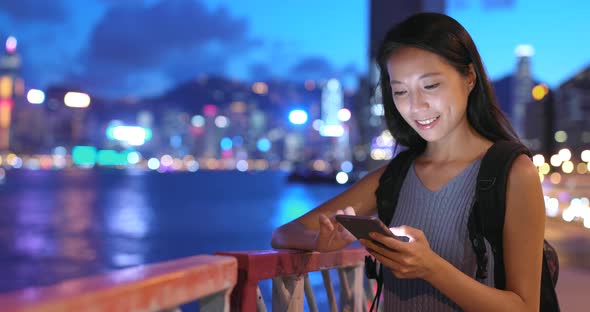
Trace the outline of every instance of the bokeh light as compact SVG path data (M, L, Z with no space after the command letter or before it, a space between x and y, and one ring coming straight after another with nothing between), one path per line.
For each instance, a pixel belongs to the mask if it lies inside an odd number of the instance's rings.
M289 120L292 124L299 125L305 124L307 122L308 116L306 112L302 110L292 110L289 114Z
M548 94L549 90L546 84L541 83L533 87L532 92L532 97L536 100L540 100L542 99Z
M554 136L556 142L563 143L567 141L568 136L566 132L562 130L558 131L557 131Z
M344 184L348 182L349 178L347 173L343 172L338 172L336 176L336 181L340 184Z

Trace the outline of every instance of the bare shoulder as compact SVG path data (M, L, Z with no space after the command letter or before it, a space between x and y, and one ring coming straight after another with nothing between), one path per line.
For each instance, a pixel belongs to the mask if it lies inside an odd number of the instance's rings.
M507 215L518 216L526 218L530 218L531 214L538 215L539 218L544 217L543 193L539 177L538 170L527 155L519 155L514 161L509 174L507 184L506 205Z
M537 168L534 165L531 159L527 155L523 154L517 157L514 161L510 170L508 181L509 185L517 186L525 184L524 185L532 183L537 184L539 183L539 177Z

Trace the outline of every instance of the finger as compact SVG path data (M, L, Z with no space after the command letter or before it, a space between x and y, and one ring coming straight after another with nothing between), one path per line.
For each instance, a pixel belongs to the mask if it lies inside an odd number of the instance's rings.
M353 207L351 206L347 206L344 210L344 214L347 215L356 215L356 213Z
M415 228L405 225L398 227L391 227L390 229L394 235L399 236L404 236L409 238L409 242L412 242L417 240L421 240L425 237L423 232Z
M335 218L336 215L345 215L344 210L340 209L338 210L337 210L335 214L330 218L330 221L335 225L335 229L339 232L342 232L343 228L343 227Z
M397 259L399 258L403 255L399 251L389 248L391 247L386 246L374 241L363 239L361 239L360 242L363 245L368 249L373 250L395 262L400 263L401 263L401 261Z
M334 230L334 226L332 222L328 217L323 214L320 214L319 217L319 223L320 235L324 235L329 234Z
M344 210L340 209L338 210L329 218L331 222L336 223L334 224L339 224L339 223L335 218L336 215L342 215L344 214Z
M367 247L367 252L373 256L374 256L376 260L382 264L384 264L389 267L392 268L398 269L398 270L402 268L402 265L394 260L394 259L388 257L388 256L381 253L375 250L368 248Z
M344 241L352 243L353 242L357 240L358 239L345 228L344 227L342 231L340 234L340 239L344 240Z
M396 277L401 278L402 278L400 272L402 271L403 267L402 265L390 258L382 254L375 250L369 249L366 250L379 262L383 265L390 269L395 275Z
M393 250L403 252L407 251L408 245L407 247L407 243L395 238L386 236L379 233L373 232L372 232L368 234L371 238L373 240Z

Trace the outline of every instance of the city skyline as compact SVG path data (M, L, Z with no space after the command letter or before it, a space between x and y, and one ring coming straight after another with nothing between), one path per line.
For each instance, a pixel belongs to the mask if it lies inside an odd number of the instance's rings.
M38 1L29 0L18 2L0 1L0 37L15 36L19 42L18 49L23 58L23 74L27 88L46 88L52 84L71 83L84 90L113 97L158 95L179 83L207 74L250 80L264 80L273 77L296 80L338 78L348 87L354 87L359 76L367 71L368 2L362 1L342 7L334 1L285 3L279 4L264 0L251 0L239 3L222 0L184 1L136 1L117 6L111 1L90 0L78 2L56 2L48 5ZM580 37L583 14L589 4L569 2L557 8L526 0L500 1L455 1L447 1L446 13L460 21L474 37L492 79L498 79L513 72L516 67L515 46L522 43L532 44L537 53L532 57L532 73L536 79L555 87L586 66L590 44L576 39ZM562 58L564 49L568 54L567 59ZM306 23L300 22L303 15Z

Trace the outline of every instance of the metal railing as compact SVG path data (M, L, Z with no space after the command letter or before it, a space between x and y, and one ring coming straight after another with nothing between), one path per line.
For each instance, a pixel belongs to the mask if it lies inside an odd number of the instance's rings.
M166 262L129 268L97 276L68 280L51 286L30 288L0 295L0 310L10 312L91 311L95 312L142 311L180 311L179 306L199 299L200 311L229 311L229 302L230 294L237 281L237 261L232 257L201 255Z
M231 311L267 311L258 283L263 280L272 279L272 311L304 311L304 295L307 302L309 311L318 311L316 302L309 278L308 273L321 271L330 311L366 311L373 298L372 286L365 287L364 262L366 251L362 248L351 248L328 253L285 251L261 251L221 252L216 254L235 257L238 262L238 281L231 297ZM340 304L336 304L336 298L329 272L330 268L338 271L340 290Z
M330 311L366 311L373 298L374 283L369 282L364 276L364 259L367 254L363 248L349 248L343 250L325 253L269 250L261 251L221 252L214 255L201 255L165 262L135 267L94 276L68 280L46 287L34 287L0 295L0 310L11 312L91 311L95 312L144 311L181 311L179 306L198 300L200 311L267 311L259 286L259 281L272 279L272 311L303 311L306 300L309 312L319 311L308 273L320 271ZM339 300L338 304L330 272L331 268L338 272Z

